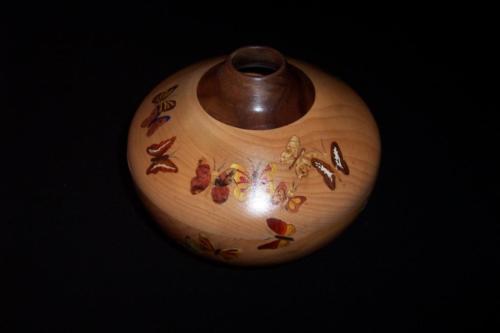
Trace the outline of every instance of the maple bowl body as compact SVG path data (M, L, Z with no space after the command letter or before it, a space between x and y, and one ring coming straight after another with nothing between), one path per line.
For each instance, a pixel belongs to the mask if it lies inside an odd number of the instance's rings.
M192 65L172 75L156 86L140 105L132 121L129 132L127 155L131 175L144 204L167 235L195 253L214 260L234 265L268 265L292 260L310 253L328 243L350 223L364 207L375 182L380 158L380 141L377 126L365 103L352 89L339 80L306 63L292 59L275 60L276 67L260 74L240 69L231 57L219 57ZM284 70L292 68L295 87L290 88L282 82L272 83ZM252 61L259 53L251 53L241 61ZM225 77L225 69L232 71L233 79ZM287 110L293 110L292 115L287 115ZM239 113L241 118L230 118ZM267 116L259 114L263 109Z

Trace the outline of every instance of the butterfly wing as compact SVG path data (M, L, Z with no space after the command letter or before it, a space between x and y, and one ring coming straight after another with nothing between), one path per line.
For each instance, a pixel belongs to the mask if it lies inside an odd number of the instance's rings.
M166 101L161 101L161 102L157 104L157 108L160 113L168 111L176 107L176 101L174 100L164 100Z
M349 168L345 160L344 160L342 152L337 142L332 142L330 151L331 155L331 159L333 164L337 169L345 174L345 175L349 175Z
M330 165L323 161L319 159L313 158L311 161L312 165L323 177L323 179L325 183L332 191L335 190L335 177L334 172Z
M155 105L155 106L151 113L141 124L142 129L148 127L147 136L151 136L160 126L169 121L171 117L167 115L160 117L160 113L173 109L176 105L176 100L167 100L167 97L171 95L176 89L179 85L174 85L165 91L161 92L154 96L152 101Z
M141 126L143 128L149 127L156 119L159 115L159 112L157 108L155 107L148 117L142 121Z
M212 200L216 203L219 204L226 202L229 196L230 192L229 188L226 186L214 186L211 191Z
M238 257L241 251L240 249L234 248L229 248L227 249L222 249L217 252L217 255L221 256L222 258L226 260L230 260L234 259Z
M215 248L214 247L210 241L205 235L201 234L199 234L199 244L202 251L211 253L215 252Z
M178 169L176 165L170 160L168 155L157 157L151 159L151 164L148 168L146 172L146 174L157 174L158 172L177 173Z
M211 171L210 166L205 158L201 158L198 162L198 165L196 169L196 176L191 179L191 185L190 190L192 194L197 194L205 190L209 186L211 179Z
M153 144L147 147L146 152L150 155L155 157L159 157L163 155L174 143L176 139L176 136L174 136L157 144Z
M233 176L235 172L235 169L228 168L219 174L215 180L214 185L211 191L212 199L215 203L221 204L228 200L230 190L228 186L233 180Z
M300 147L300 139L296 136L292 136L286 146L285 151L282 152L280 158L280 162L289 166L290 167L292 167L295 161L299 155Z
M275 249L288 245L289 242L285 240L276 239L268 243L263 244L257 247L258 250L273 249Z
M157 117L148 125L148 129L147 133L146 133L148 137L154 134L159 127L170 120L171 117L168 115L164 115L166 116Z
M154 96L152 102L155 104L157 104L163 101L164 101L177 89L178 85L174 85L166 90L161 92Z
M184 242L185 246L189 249L195 252L200 252L202 251L198 243L195 242L190 236L186 236Z
M251 188L251 178L245 168L238 164L234 163L229 167L234 170L232 178L234 182L235 186L233 193L236 198L240 201L244 201L246 198L250 188Z
M276 188L271 198L271 200L272 204L277 205L283 203L287 198L287 190L288 192L287 186L285 182L280 182Z
M269 228L274 231L277 235L284 236L289 236L295 233L296 230L294 225L293 224L289 224L280 219L274 218L268 218L266 221Z
M293 213L298 212L298 211L301 206L307 199L305 196L294 196L289 199L285 207L287 211L289 211Z
M273 163L268 163L262 170L259 176L257 184L264 187L265 191L270 194L275 192L274 191L274 184L273 182L275 173L277 168L275 164Z
M233 181L233 177L236 171L234 170L236 169L228 168L219 174L215 180L215 185L220 187L227 186Z
M296 232L295 226L287 223L280 219L274 218L268 218L266 221L269 228L274 231L278 235L283 237L279 238L267 243L258 246L258 250L269 249L275 249L283 247L288 245L293 238L288 237L292 235Z

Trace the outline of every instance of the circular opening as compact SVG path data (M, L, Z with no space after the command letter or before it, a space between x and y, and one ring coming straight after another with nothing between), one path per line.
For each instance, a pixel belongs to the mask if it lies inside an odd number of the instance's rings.
M311 108L315 99L315 91L313 83L301 69L287 62L281 53L269 47L261 46L248 46L236 50L221 62L216 63L206 71L200 79L197 88L197 95L199 103L210 116L221 122L234 127L252 130L261 130L272 129L285 126L303 117Z
M236 71L246 76L253 77L265 77L277 72L285 66L285 58L277 51L271 48L255 46L253 47L246 47L238 49L230 56L232 65Z

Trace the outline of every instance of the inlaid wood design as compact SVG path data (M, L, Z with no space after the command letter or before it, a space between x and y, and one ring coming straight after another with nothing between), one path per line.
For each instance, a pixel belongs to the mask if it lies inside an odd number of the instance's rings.
M298 212L303 203L307 200L306 196L300 195L295 195L297 188L297 183L293 181L292 187L289 189L287 184L284 182L280 182L276 188L273 194L271 199L273 205L280 205L284 207L288 211L294 213Z
M198 194L203 192L212 183L211 191L211 195L213 202L220 204L224 203L228 199L230 191L229 186L233 181L233 176L236 170L231 167L220 172L221 168L213 174L208 163L205 158L200 158L198 161L198 165L196 169L196 176L191 179L191 185L190 190L191 194Z
M257 63L254 50L236 58L221 57L201 62L176 73L158 85L142 102L130 126L127 156L130 171L141 198L153 217L170 237L184 245L208 258L236 265L267 265L289 261L308 254L329 243L353 220L365 206L376 180L380 159L380 140L376 123L366 105L353 90L339 80L304 62L284 58L285 64L272 52L267 52L261 60L273 66L268 72L246 66ZM296 114L283 123L280 113L274 114L273 107L259 99L262 88L251 88L255 94L252 102L238 104L238 108L231 108L232 103L244 97L240 96L226 104L221 96L231 95L234 87L252 86L254 81L272 81L282 69L286 71L294 68L299 70L313 89L305 94L286 93L282 96L299 96L288 101L308 100L309 106L296 108ZM241 83L233 84L234 79L222 78L224 84L217 87L217 101L210 102L210 91L201 89L203 78L219 64L226 64L229 59L234 60L232 75ZM155 126L147 136L149 121L141 128L146 119L154 119L170 115L167 125ZM225 105L218 118L208 110L204 102ZM232 109L235 113L236 125L222 119ZM152 113L155 97L164 104L158 110L171 110ZM245 109L244 105L253 107L248 118L237 110ZM259 105L266 105L266 115L259 115ZM286 91L290 81L280 81ZM260 124L258 128L251 128L251 124ZM272 96L267 101L276 101ZM279 108L282 113L287 108Z
M241 252L241 249L235 248L224 248L222 249L214 247L208 237L200 233L197 241L188 236L185 237L185 245L190 249L194 251L199 253L212 255L216 257L219 257L225 260L232 260L238 258Z
M291 237L296 231L295 225L287 223L280 219L274 218L268 218L266 222L269 228L275 233L274 238L276 238L272 241L258 246L258 249L261 250L276 249L287 246L295 239Z
M267 196L270 198L274 191L274 176L276 169L276 165L272 163L260 163L256 166L252 166L252 171L250 172L243 166L240 164L234 163L230 165L234 171L233 178L235 186L233 193L236 198L240 201L245 201L249 196L257 194Z
M154 105L153 109L147 118L142 121L141 126L143 128L147 128L147 136L153 135L159 127L170 120L171 116L169 115L164 115L164 113L171 110L175 108L176 104L176 101L172 99L168 99L174 92L177 89L178 85L174 85L166 90L159 93L153 97L152 102Z
M277 163L260 163L249 172L242 164L232 163L228 169L220 168L212 173L210 165L204 157L200 158L195 171L196 175L191 179L190 192L195 195L202 192L212 184L211 193L212 199L215 203L222 204L228 200L230 191L230 185L234 185L233 194L239 201L243 202L251 195L256 193L260 196L267 196L273 205L280 205L290 212L296 213L308 198L304 195L296 195L300 182L309 174L309 170L313 167L322 175L325 183L331 190L335 190L335 170L327 163L320 159L325 153L317 151L307 151L301 147L299 136L292 136L286 146L286 150L281 153L280 164L286 165L288 170L294 170L296 178L290 186L284 181L279 182L275 187L275 175L277 167ZM332 142L330 152L332 161L337 169L348 176L349 169L337 142Z
M151 164L146 170L146 174L157 174L158 172L177 173L178 169L174 162L171 161L170 156L167 152L175 142L176 138L175 136L156 144L151 144L146 150L147 154L151 156L150 160Z
M337 170L345 174L345 175L349 175L349 169L347 163L343 158L343 155L337 142L332 142L330 150L331 160L335 168L336 169L332 168L329 164L322 160L317 158L311 158L311 164L318 172L322 176L325 183L332 191L336 189L336 179L335 174Z

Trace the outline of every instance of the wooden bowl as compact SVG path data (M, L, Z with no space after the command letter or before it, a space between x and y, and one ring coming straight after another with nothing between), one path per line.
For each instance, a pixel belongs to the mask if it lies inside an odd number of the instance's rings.
M130 126L127 151L129 168L141 198L153 217L168 235L195 253L214 260L237 265L265 265L285 262L305 255L327 244L351 222L363 208L373 187L378 169L381 149L377 126L367 107L354 91L342 82L303 62L285 58L274 49L256 46L237 49L231 56L203 61L178 72L161 82L144 100L137 110Z

